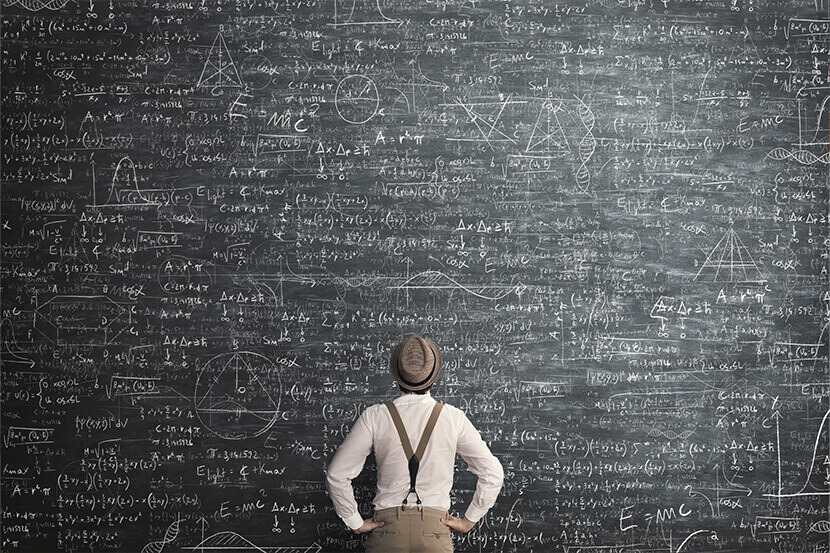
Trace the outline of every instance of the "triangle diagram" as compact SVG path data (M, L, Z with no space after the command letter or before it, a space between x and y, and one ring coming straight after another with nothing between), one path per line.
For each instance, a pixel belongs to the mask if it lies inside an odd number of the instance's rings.
M210 377L210 383L206 391L196 405L197 408L201 407L204 401L210 397L213 398L213 390L217 383L219 383L225 371L230 364L237 357L233 354L215 376Z
M203 69L196 87L242 87L243 84L233 60L228 49L221 31L216 36L204 64Z
M546 102L540 109L529 138L525 150L528 153L565 153L567 150L567 138L556 114L558 107L554 107Z
M197 409L205 411L243 411L256 418L267 422L273 417L278 408L278 404L273 398L256 373L255 369L244 359L238 353L234 353L222 367L215 376L210 376L208 388L196 404Z
M278 404L271 395L267 388L258 376L254 368L252 368L248 362L240 356L237 356L244 366L248 377L248 382L247 387L250 394L257 399L257 403L265 408L260 410L252 409L247 409L250 414L266 422L273 417L278 410Z
M756 282L765 280L747 248L743 243L734 229L730 228L722 237L711 251L693 280L704 280L710 282Z

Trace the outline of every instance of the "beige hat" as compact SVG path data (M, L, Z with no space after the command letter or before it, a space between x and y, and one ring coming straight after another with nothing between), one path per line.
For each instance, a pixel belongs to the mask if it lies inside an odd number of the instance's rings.
M390 369L393 376L401 388L408 391L419 391L429 388L439 377L443 368L443 357L439 347L429 338L410 334L405 336L399 344L392 351L390 361Z

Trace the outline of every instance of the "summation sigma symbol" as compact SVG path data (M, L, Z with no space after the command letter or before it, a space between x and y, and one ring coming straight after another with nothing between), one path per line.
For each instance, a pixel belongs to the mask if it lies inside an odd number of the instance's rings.
M239 440L257 436L269 430L277 422L282 391L279 366L264 356L253 352L242 351L216 355L206 362L202 368L196 382L194 392L194 403L198 417L205 427L218 436L230 440Z

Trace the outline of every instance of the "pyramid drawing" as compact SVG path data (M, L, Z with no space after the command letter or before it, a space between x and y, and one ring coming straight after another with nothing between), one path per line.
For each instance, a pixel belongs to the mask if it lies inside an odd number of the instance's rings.
M228 49L221 31L219 31L216 36L204 64L203 69L196 87L240 87L244 86L242 80L239 75L235 64Z
M560 108L559 106L555 107L545 102L540 109L527 144L525 150L528 153L541 153L562 152L568 148L568 142L563 129L556 113ZM562 140L557 139L560 135Z
M722 237L711 251L693 280L702 280L710 282L756 282L765 280L749 251L733 228L730 228Z
M595 124L594 112L577 96L578 105L574 108L566 109L562 99L557 105L553 105L550 100L542 103L525 147L526 154L548 157L562 157L571 159L570 166L576 184L583 192L587 192L591 184L591 175L588 165L594 154L596 147L596 140L592 131Z

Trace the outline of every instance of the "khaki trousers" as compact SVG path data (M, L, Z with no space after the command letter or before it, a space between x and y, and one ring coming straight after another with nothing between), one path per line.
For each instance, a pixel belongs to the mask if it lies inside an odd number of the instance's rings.
M366 553L453 553L453 544L450 529L441 521L448 515L447 511L428 507L410 506L399 506L375 511L373 520L382 521L386 524L368 533L365 545Z

